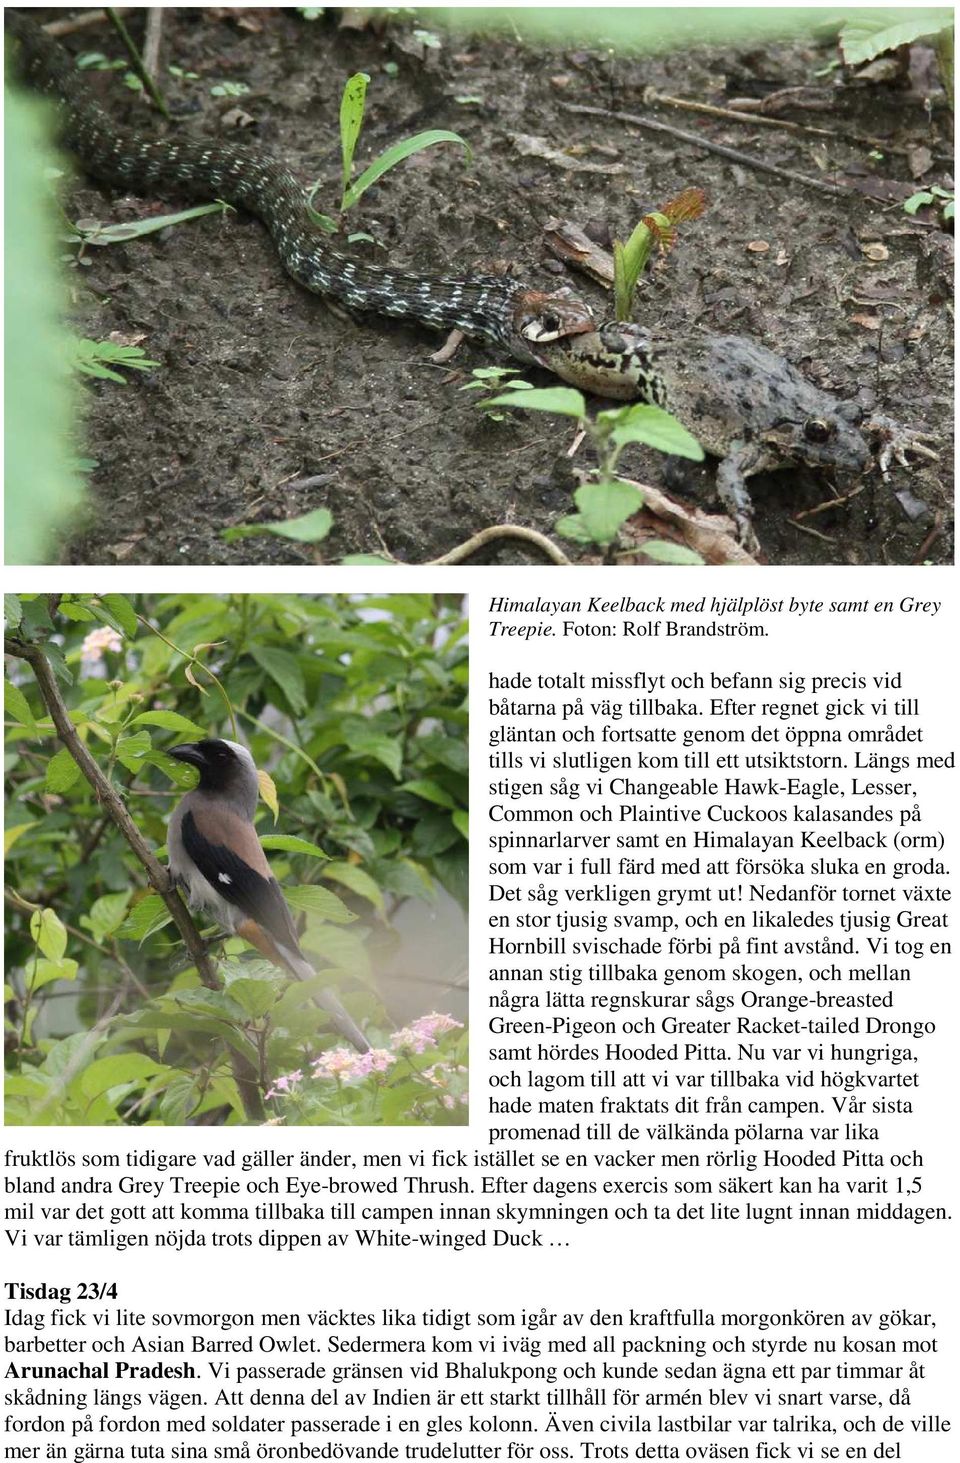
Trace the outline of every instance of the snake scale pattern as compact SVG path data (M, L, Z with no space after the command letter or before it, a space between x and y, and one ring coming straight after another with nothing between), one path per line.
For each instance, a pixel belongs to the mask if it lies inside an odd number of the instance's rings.
M253 213L267 226L285 270L302 286L356 310L414 321L435 329L458 329L472 338L499 345L524 362L542 365L576 384L622 396L634 391L624 389L623 362L616 356L590 364L589 373L568 344L585 335L593 342L596 323L588 306L566 289L544 294L505 275L430 275L375 265L338 250L309 214L304 189L291 172L261 149L231 142L192 139L180 133L158 139L139 131L119 127L102 108L68 52L22 12L7 11L4 24L18 42L17 66L26 82L51 97L58 107L60 138L92 178L111 186L140 194L222 200Z

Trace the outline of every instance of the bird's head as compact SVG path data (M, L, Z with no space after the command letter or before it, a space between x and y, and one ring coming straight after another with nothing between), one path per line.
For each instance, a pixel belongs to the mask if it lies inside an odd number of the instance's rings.
M251 816L256 806L258 795L258 782L256 768L249 750L236 742L211 737L198 742L181 744L171 749L169 755L197 769L199 774L198 788L203 791L221 795Z

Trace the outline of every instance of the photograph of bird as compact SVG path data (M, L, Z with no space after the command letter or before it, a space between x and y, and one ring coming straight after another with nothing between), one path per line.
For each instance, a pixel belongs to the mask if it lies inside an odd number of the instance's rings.
M292 915L260 842L253 821L259 795L258 772L250 752L240 744L216 737L172 747L169 755L198 770L199 784L182 798L169 820L168 838L170 874L185 893L191 909L206 911L226 933L237 934L277 967L301 980L315 982L318 973L302 953ZM318 1005L325 1011L337 1033L362 1053L370 1050L367 1040L333 991L321 989L314 993Z

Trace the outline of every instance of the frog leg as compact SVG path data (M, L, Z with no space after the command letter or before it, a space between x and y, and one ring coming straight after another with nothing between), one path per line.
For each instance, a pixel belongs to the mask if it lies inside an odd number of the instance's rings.
M890 464L895 461L904 467L909 467L908 452L934 461L939 461L939 454L923 444L925 440L936 441L935 435L924 431L915 431L905 427L886 415L877 413L863 423L861 430L875 438L879 444L878 463L881 473L885 480L889 477Z
M746 484L746 477L762 470L766 463L767 455L759 445L741 440L735 440L721 461L717 472L716 483L717 493L724 508L735 523L738 541L751 555L759 552L760 546L753 529L753 505Z

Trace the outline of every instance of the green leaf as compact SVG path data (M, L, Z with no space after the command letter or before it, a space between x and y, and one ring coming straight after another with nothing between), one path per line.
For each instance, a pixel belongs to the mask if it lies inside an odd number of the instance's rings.
M78 236L85 245L106 246L146 236L187 221L208 215L227 212L230 206L222 202L216 202L195 207L172 214L156 216L133 222L98 226L87 230L78 230Z
M586 416L586 406L584 398L580 392L568 387L552 387L531 390L522 392L520 398L510 391L479 404L484 407L499 406L519 407L564 415L580 420Z
M152 893L141 899L130 911L123 923L116 931L118 938L137 941L141 944L151 935L155 933L171 921L171 916L164 901L159 894Z
M326 922L308 931L310 949L320 954L331 964L350 971L359 982L369 978L370 970L369 955L360 936L354 932ZM321 974L321 984L329 984L329 978L324 970Z
M142 348L134 346L123 346L107 341L98 341L66 335L65 340L69 364L80 373L98 379L109 380L121 384L126 384L126 378L111 366L148 371L162 364L146 357ZM104 615L108 622L112 624L109 615Z
M934 35L952 25L952 11L944 8L918 9L910 11L866 10L845 21L840 34L840 47L845 63L849 66L857 66L874 59L880 55L912 43L922 37Z
M262 846L269 851L281 851L304 854L309 856L326 860L330 857L317 845L299 837L287 835L268 835L261 838Z
M239 1004L250 1018L257 1020L263 1016L276 1004L279 992L277 983L268 979L255 979L238 972L233 978L226 978L225 985L231 998Z
M363 738L350 738L349 756L353 759L370 757L382 763L398 780L401 775L402 761L402 747L398 741L385 737L371 737Z
M107 594L100 597L100 603L113 619L115 623L113 628L118 628L123 635L130 639L136 638L138 632L139 624L135 613L126 596L118 594Z
M303 885L285 888L284 892L288 903L294 908L316 916L326 921L338 924L351 923L357 918L338 897L329 890L315 885Z
M91 1063L81 1075L79 1083L80 1090L87 1099L91 1099L115 1087L130 1084L143 1085L150 1076L165 1074L169 1070L144 1054L136 1053L127 1053L119 1055L105 1057Z
M456 802L444 788L431 779L418 779L402 783L398 790L411 792L428 801L449 809L453 809L457 806Z
M79 767L67 747L63 747L53 755L47 766L45 777L45 790L50 793L61 794L69 790L81 775Z
M56 960L52 959L46 959L38 961L35 968L30 970L30 987L31 993L36 993L44 986L61 979L70 981L75 980L79 966L77 960L61 958Z
M366 91L370 78L367 73L359 72L348 78L342 94L339 117L342 160L342 190L344 200L341 205L342 210L347 207L345 200L351 177L355 148L363 123Z
M95 941L99 944L120 927L123 922L130 896L128 891L106 894L97 899L92 906L88 916L81 917L81 924L90 931Z
M255 644L250 647L252 657L279 687L285 696L291 711L296 716L300 716L306 709L307 705L303 673L300 663L297 658L288 652L275 647L261 644Z
M52 961L57 962L63 957L67 944L67 932L54 910L47 908L35 911L31 916L30 927L31 935L42 954Z
M433 145L444 142L450 142L463 147L468 163L472 158L472 152L466 141L457 133L444 130L429 130L414 135L387 149L345 191L342 203L342 210L352 207L369 187L389 170L408 157Z
M203 740L208 736L208 732L185 716L171 711L148 711L139 714L133 718L133 725L142 725L155 726L195 740Z
M31 828L35 826L35 821L29 821L24 823L8 827L4 829L4 856L6 857L20 837Z
M249 525L239 525L223 530L221 536L227 542L268 534L299 542L310 543L320 542L328 536L333 524L333 515L328 508L319 508L294 519Z
M128 771L135 772L139 771L147 754L153 749L149 733L145 730L137 733L121 735L118 740L116 748L117 759Z
M651 540L642 545L642 554L657 562L680 565L701 565L705 562L700 554L682 545L667 541Z
M469 839L469 835L468 826L469 820L467 812L461 809L457 809L451 815L452 821L465 839Z
M555 524L555 531L561 536L571 541L584 545L592 545L594 541L583 517L579 514L562 516Z
M903 202L903 210L910 215L916 214L920 207L931 204L934 200L934 196L931 191L923 190L914 194Z
M368 900L380 911L384 911L384 902L382 892L372 877L357 865L344 862L331 862L323 869L323 878L332 880L341 884L359 896Z
M5 594L4 599L4 621L5 627L14 630L20 625L22 617L22 608L20 598L12 594Z
M637 403L617 410L607 410L598 414L598 421L611 426L611 440L619 447L631 442L639 442L666 453L701 461L705 455L699 443L671 414L659 407L644 403Z
M38 736L36 722L25 695L21 690L9 681L4 681L4 711L16 722L25 728L31 736Z
M583 522L593 541L602 545L608 545L615 539L620 526L642 506L643 498L642 491L634 484L616 480L599 483L588 483L581 486L574 495Z

